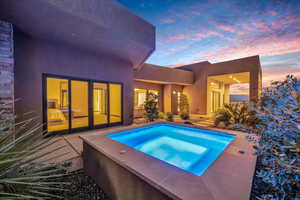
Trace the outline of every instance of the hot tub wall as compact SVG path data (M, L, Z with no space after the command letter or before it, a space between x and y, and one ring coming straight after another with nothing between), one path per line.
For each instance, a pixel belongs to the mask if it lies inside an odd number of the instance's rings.
M96 182L112 200L170 200L170 198L165 195L149 184L137 176L115 162L85 142L84 141L83 156L84 169L87 175L91 176Z

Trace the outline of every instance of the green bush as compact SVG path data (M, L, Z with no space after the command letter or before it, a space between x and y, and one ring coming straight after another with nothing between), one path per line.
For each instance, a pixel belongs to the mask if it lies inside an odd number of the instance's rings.
M153 93L149 92L148 94L147 92L146 100L144 104L144 111L145 109L144 117L148 122L152 122L159 118L158 101L158 95L157 95Z
M0 199L8 199L12 200L17 199L62 199L70 183L66 181L67 173L65 168L68 164L64 163L55 163L50 161L57 159L66 154L58 153L64 146L57 145L58 140L50 136L46 138L47 134L41 131L43 125L38 123L33 119L30 119L20 123L16 127L11 121L11 119L4 119L0 116L0 128L1 126L0 135ZM51 147L49 151L45 150L49 147Z
M249 105L245 103L237 103L233 104L225 104L224 107L216 112L214 118L214 122L215 126L217 126L221 123L223 123L226 128L230 125L243 125L251 128L256 129L258 124L260 124L260 120L257 118L256 113L252 108L250 109Z
M300 124L300 80L292 76L288 76L283 82L274 82L271 87L267 88L264 92L260 102L258 105L256 110L258 118L264 123L259 124L260 132L259 143L255 146L257 153L261 160L262 165L260 169L257 169L257 176L260 178L272 188L268 194L262 194L260 198L263 199L285 200L300 199Z
M170 122L173 122L174 120L174 116L172 112L167 112L166 116L166 120Z
M159 112L159 119L164 119L165 118L165 114L163 112Z
M179 105L180 111L179 116L180 114L181 119L186 120L188 120L190 118L189 115L189 106L188 99L187 95L183 94L181 94L180 97Z

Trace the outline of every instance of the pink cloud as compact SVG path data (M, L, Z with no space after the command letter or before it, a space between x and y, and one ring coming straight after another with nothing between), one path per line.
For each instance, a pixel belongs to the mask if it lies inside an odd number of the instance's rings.
M277 16L278 14L278 12L274 10L268 10L270 11L266 11L266 13L273 16Z
M167 37L164 41L168 43L169 42L173 42L174 41L186 39L186 36L183 34L177 34L175 35L174 35Z
M231 42L231 46L221 47L205 52L199 55L199 59L213 60L220 61L233 59L243 57L254 55L266 56L286 54L286 53L299 52L300 50L300 40L299 36L300 32L293 31L279 36L272 34L251 36L242 38L234 38Z
M237 58L250 56L255 55L265 56L278 55L295 52L299 52L300 50L300 38L295 40L289 41L275 41L262 43L244 44L236 46L230 47L226 47L220 48L216 50L208 51L200 55L199 56L200 59L215 60L228 60Z
M244 33L244 32L235 28L231 26L225 25L219 25L218 28L228 32L234 33L239 35L243 35Z
M176 21L170 18L168 18L160 20L160 23L163 24L170 24L175 22Z
M267 31L268 32L272 31L266 24L260 21L256 21L252 23L256 28L262 31Z
M213 31L209 30L205 32L200 32L193 35L197 38L205 38L211 36L217 36L223 38L224 38L224 35L220 33Z
M298 16L290 15L285 17L284 17L272 22L272 27L274 27L276 29L282 29L291 24L300 22L300 17Z
M244 29L248 31L252 31L255 29L253 27L247 24L244 24L242 25L243 29Z
M194 61L192 62L183 62L173 65L168 65L167 67L175 68L178 67L182 66L187 65L198 63L198 61Z
M292 15L288 16L284 19L286 19L286 23L290 24L298 22L300 22L300 17L298 16L297 16Z
M271 68L267 70L263 70L263 87L269 87L272 81L283 80L288 74L292 74L295 76L300 77L300 68L292 68L288 69L286 65L285 67L283 64L282 68L278 69Z

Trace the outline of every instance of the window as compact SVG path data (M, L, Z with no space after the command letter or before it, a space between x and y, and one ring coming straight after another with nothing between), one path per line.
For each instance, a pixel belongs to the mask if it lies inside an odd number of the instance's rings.
M147 93L152 93L158 96L159 95L159 91L157 90L153 90L139 89L135 88L134 91L134 107L137 111L137 109L142 109L144 108L144 104L145 102L147 97ZM159 101L159 99L156 100Z
M146 99L147 90L141 89L135 89L134 100L134 105L135 109L143 109L144 101L145 103Z

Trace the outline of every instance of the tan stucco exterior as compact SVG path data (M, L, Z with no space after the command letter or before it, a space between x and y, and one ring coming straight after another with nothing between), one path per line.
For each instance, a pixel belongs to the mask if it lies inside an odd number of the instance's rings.
M145 64L140 71L135 72L134 78L140 82L154 83L163 87L163 92L162 96L163 102L163 112L172 112L177 115L177 108L178 104L177 97L177 92L182 92L188 96L190 107L190 112L193 114L197 114L206 115L211 113L211 106L209 101L212 89L208 85L209 81L209 77L224 75L237 74L242 83L249 83L249 100L253 101L257 100L260 94L262 86L261 77L261 68L259 56L248 57L219 63L211 63L207 61L173 68ZM229 88L230 83L225 81L220 83L220 87L219 92L223 95L220 97L222 103L230 103ZM138 87L135 83L135 88Z

